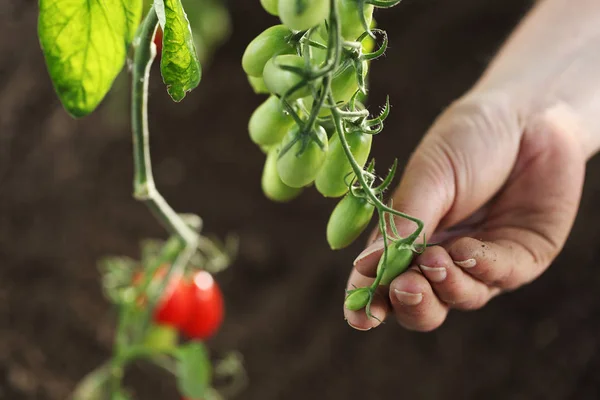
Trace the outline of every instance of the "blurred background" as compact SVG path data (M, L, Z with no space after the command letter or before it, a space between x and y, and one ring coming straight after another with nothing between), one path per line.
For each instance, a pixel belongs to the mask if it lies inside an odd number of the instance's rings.
M591 160L580 213L567 246L550 269L532 285L496 299L479 312L453 312L442 328L428 334L407 332L391 321L368 334L351 330L343 319L342 302L347 274L366 237L340 253L329 250L325 238L325 224L334 204L311 189L290 204L277 205L264 198L259 186L264 157L247 136L247 118L264 98L253 93L239 64L246 43L277 20L263 11L258 0L229 0L231 34L205 66L202 84L179 104L171 102L155 68L150 101L151 141L158 188L178 211L199 213L205 219L205 232L223 237L230 232L240 237L240 253L232 268L217 276L227 301L227 317L221 332L208 343L215 355L234 349L242 352L251 383L238 399L414 399L600 399L600 299L594 292L600 285L598 227L600 223L600 159ZM36 36L37 1L31 0L0 0L0 399L64 400L79 379L109 356L115 319L112 309L102 294L96 260L111 253L138 257L138 242L145 237L165 238L165 233L144 207L132 199L132 150L128 120L128 82L124 78L95 114L78 121L69 118L53 92ZM389 92L393 108L384 133L376 138L373 153L381 166L390 165L395 156L403 164L437 114L473 83L513 27L532 5L530 0L405 0L399 7L376 13L376 20L391 36L387 56L372 64L370 105L379 107ZM177 399L174 383L156 370L139 365L127 379L142 400Z

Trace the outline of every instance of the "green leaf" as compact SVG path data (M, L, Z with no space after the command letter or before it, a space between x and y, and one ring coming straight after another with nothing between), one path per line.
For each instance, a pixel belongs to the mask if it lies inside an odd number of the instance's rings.
M179 390L183 396L191 398L203 398L209 387L212 372L210 360L205 346L200 342L190 342L178 348L177 381Z
M124 66L128 47L133 39L141 18L142 0L39 0L38 34L41 46L54 87L64 107L74 117L82 117L94 111L110 89L116 77Z
M163 47L161 57L161 73L168 92L174 101L179 102L185 97L186 93L197 87L201 78L201 68L195 48L192 33L188 19L180 0L155 0L154 4L163 32Z

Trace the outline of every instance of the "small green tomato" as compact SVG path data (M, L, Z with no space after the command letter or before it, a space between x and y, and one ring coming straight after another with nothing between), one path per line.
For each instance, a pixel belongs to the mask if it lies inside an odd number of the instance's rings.
M279 0L260 0L262 6L265 10L268 13L275 16L278 16L278 8Z
M285 184L281 179L277 171L277 161L279 153L279 148L275 146L269 149L263 171L261 183L262 189L266 197L273 201L282 203L291 201L295 198L302 192L303 188L293 188Z
M357 311L362 309L366 307L371 297L370 289L365 287L366 288L361 288L350 291L350 292L346 298L344 304L345 308L352 311Z
M294 123L294 119L289 114L285 113L282 107L280 99L276 96L272 95L254 111L249 121L248 128L251 140L256 144L262 146L270 146L279 143L284 137Z
M380 285L388 285L397 277L404 272L410 267L414 254L412 248L406 245L398 245L393 243L388 247L387 256L387 261ZM378 265L378 273L383 268L384 260L383 254Z
M288 40L292 33L288 28L283 25L275 25L265 30L249 43L242 57L242 65L243 69L247 75L255 77L261 77L266 63L276 55L288 54L292 54L295 50Z
M323 166L318 175L315 182L317 190L325 197L339 197L343 195L349 190L346 181L350 182L355 175L347 157L337 132L331 138L328 154ZM372 135L361 133L363 132L353 132L345 134L346 140L356 161L361 168L365 165L371 151L372 139Z
M281 147L283 147L295 140L295 143L277 160L277 170L282 181L288 186L297 188L304 187L312 183L317 175L325 159L328 146L328 138L326 132L322 127L317 125L314 129L313 133L320 140L324 147L322 149L319 145L312 137L306 136L299 139L300 131L298 126L294 125L283 140Z
M279 0L278 12L280 18L284 25L293 30L301 31L310 29L322 23L329 17L330 9L330 0Z
M305 62L303 58L299 56L290 54L277 56L269 60L265 65L263 73L264 82L270 92L281 97L287 94L287 100L293 101L311 94L310 85L305 85L291 93L288 92L293 88L297 88L303 79L302 76L294 72L280 68L280 66L287 66L305 69Z
M374 206L367 201L366 199L354 196L352 193L348 193L335 207L328 221L326 232L327 240L329 245L332 250L338 250L346 247L355 241L366 228L372 218L374 211Z

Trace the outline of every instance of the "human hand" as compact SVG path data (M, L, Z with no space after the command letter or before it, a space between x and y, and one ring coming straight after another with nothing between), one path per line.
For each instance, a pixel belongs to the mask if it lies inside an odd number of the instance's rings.
M526 19L482 78L472 90L449 107L435 122L409 160L399 186L392 197L394 208L420 219L425 223L427 237L433 242L444 241L441 245L428 248L413 260L413 267L378 292L370 306L374 318L368 318L363 312L344 311L348 323L356 329L365 330L377 326L391 311L401 325L411 330L430 331L443 324L450 309L469 310L478 309L500 293L518 288L536 278L545 271L564 246L578 210L587 159L597 151L600 140L600 67L600 23L600 3L594 0L578 0L576 5L566 0L546 0ZM374 239L356 260L347 287L365 287L372 283L383 248L383 241ZM396 222L401 235L406 236L416 227L399 217Z

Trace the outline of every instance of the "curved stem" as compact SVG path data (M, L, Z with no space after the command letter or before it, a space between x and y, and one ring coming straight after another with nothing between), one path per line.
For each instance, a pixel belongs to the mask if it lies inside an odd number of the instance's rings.
M161 293L172 275L181 272L196 251L199 241L199 234L176 213L157 190L153 177L149 141L148 116L148 88L150 71L156 52L153 40L158 24L158 20L155 10L151 7L142 24L134 44L134 63L132 77L132 101L131 116L134 166L134 185L133 196L138 200L144 202L156 217L175 237L163 247L162 253L177 251L178 255L164 278L156 285L152 284L154 274L159 265L152 265L147 268L142 285L139 290L146 293L148 304L144 311L142 321L134 317L134 309L137 303L126 304L120 308L111 368L110 389L114 398L119 393L126 363L132 358L131 349L144 333L150 321L150 315ZM200 228L202 221L197 217L192 219L196 227Z
M182 237L186 243L191 244L198 242L198 234L187 225L183 220L169 205L156 188L152 172L149 144L148 113L148 94L149 74L156 52L152 42L158 23L158 19L153 6L149 11L143 23L135 45L134 65L133 69L132 106L132 122L134 169L134 198L144 202L169 231Z

